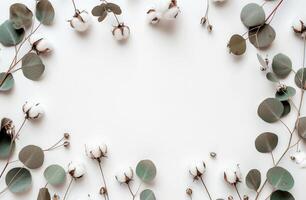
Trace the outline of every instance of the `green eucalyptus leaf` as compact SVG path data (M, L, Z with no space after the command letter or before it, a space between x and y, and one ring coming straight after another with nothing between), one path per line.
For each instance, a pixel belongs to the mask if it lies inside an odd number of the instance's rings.
M299 136L305 140L306 140L306 117L302 117L298 119L296 124L298 135L299 133Z
M283 104L277 99L275 98L267 98L259 105L257 113L261 119L269 123L272 123L278 121L282 115L284 108Z
M285 117L286 116L290 113L291 109L291 105L290 105L289 101L281 101L282 105L283 103L284 109L284 110L281 117Z
M35 80L34 81L39 79L43 73L45 69L45 66L40 58L37 54L33 53L27 53L22 59L22 71L25 77L31 80Z
M32 11L25 5L20 3L15 3L10 6L10 20L13 22L14 26L15 29L26 28L30 27L32 23L33 15Z
M257 54L257 58L260 64L264 69L268 68L267 64L265 60L266 59L263 59L261 55Z
M305 90L306 88L306 72L305 68L302 68L298 70L295 75L295 82L298 87Z
M280 100L281 101L287 101L293 97L296 93L296 92L295 88L288 86L287 87L276 92L275 97L276 98Z
M275 56L274 57L272 63L272 69L275 74L280 78L285 78L289 75L292 70L292 63L289 57L281 53L280 53Z
M278 143L278 136L275 134L270 132L266 132L261 134L256 138L255 142L255 146L258 151L262 153L269 153L273 151L276 147Z
M25 30L23 28L17 29L15 29L14 24L15 23L11 20L6 20L5 22L0 25L0 43L5 46L14 46L20 43L23 39L25 34Z
M17 167L12 169L6 174L5 181L8 188L11 192L16 193L21 193L26 191L30 189L32 185L32 177L30 172L28 169L24 168Z
M4 127L2 127L0 131L0 159L5 159L9 158L12 154L15 148L15 142L16 141L12 142L12 136L8 135Z
M111 3L107 3L106 5L106 9L110 11L111 12L112 12L117 15L120 15L122 12L121 8L117 4Z
M106 4L104 3L100 5L94 7L91 12L92 12L92 15L97 17L100 16L104 15L105 12L107 12L106 9Z
M255 3L250 3L243 7L243 8L240 15L241 20L244 25L249 28L264 24L265 22L265 12L261 6Z
M66 173L62 166L56 165L49 165L44 172L44 176L47 182L52 185L57 186L55 185L60 185L64 183L66 179Z
M274 191L271 195L270 200L295 200L295 199L292 195L292 194L286 191L283 191L278 190Z
M106 12L105 12L100 16L98 17L98 21L101 22L106 18L108 13Z
M156 200L156 199L155 195L153 191L149 189L147 189L143 190L140 194L140 200Z
M49 25L52 24L55 16L55 12L53 7L50 1L48 0L38 0L36 6L36 16L37 20L41 22L41 23L45 25Z
M43 150L39 147L34 145L27 145L29 146L25 146L19 153L19 160L27 167L31 169L36 169L42 166L42 165L44 161L44 154Z
M241 35L235 34L230 38L230 40L227 46L229 49L230 53L234 54L235 55L241 55L245 53L246 49L246 42L244 38Z
M41 188L39 191L39 193L37 199L38 200L51 200L51 196L49 192L48 188L44 187L45 188Z
M261 175L260 171L256 169L253 169L249 171L246 177L246 184L248 187L249 188L255 191L257 191L259 188L261 184Z
M291 174L285 169L281 167L276 166L268 170L267 175L267 180L275 189L283 191L287 191L293 188L294 184L294 180Z
M251 29L249 32L249 41L257 48L262 49L266 48L271 45L274 40L275 40L276 34L274 30L269 24L265 24L265 25L258 27L260 28Z
M15 82L12 74L10 73L6 74L8 73L2 72L4 73L0 73L0 92L4 91L8 91L12 89L14 85Z
M150 182L155 178L156 174L156 168L154 164L151 160L142 160L137 164L136 171L137 176L145 183Z
M266 77L269 81L277 83L275 82L279 82L279 80L276 75L272 72L268 72L266 75Z

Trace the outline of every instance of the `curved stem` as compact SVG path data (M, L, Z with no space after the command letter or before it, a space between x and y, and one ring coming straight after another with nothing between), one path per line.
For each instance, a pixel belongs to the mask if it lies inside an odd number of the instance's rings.
M238 196L240 200L242 200L242 198L237 187L237 184L234 184L234 187Z
M108 200L109 200L108 187L107 189L106 181L103 171L101 164L101 162L102 161L98 160L98 163L102 178L106 192L106 196Z
M72 3L76 14L78 11L78 9L77 8L74 0L72 0Z
M132 195L132 199L135 200L136 196L136 193L134 194L131 188L129 183L127 183L127 186L131 195Z
M210 200L212 200L212 198L206 185L204 182L202 177L200 177L200 179L203 185Z
M67 196L68 192L71 187L72 183L74 179L71 177L71 179L67 188L64 195L63 200L65 200Z

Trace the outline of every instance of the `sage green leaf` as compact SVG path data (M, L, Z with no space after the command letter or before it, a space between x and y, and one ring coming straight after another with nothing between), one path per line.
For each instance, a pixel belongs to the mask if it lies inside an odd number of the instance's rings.
M285 169L277 166L278 167L274 167L268 170L267 175L267 180L275 189L283 191L287 191L293 188L294 184L294 180L290 173Z
M55 16L55 12L53 7L50 1L48 0L38 0L36 6L36 16L37 20L41 22L41 23L45 25L49 25L52 24Z
M298 119L296 124L297 128L297 131L300 137L303 137L301 138L306 139L306 117L302 117Z
M295 88L288 86L287 87L276 92L275 97L276 98L280 100L281 101L286 101L292 98L296 93L296 92Z
M268 72L266 75L266 77L269 81L274 82L279 82L279 80L276 75L272 72Z
M32 177L30 172L28 169L24 168L17 167L12 169L6 174L5 181L8 188L11 192L16 193L21 193L26 191L30 189L32 185Z
M280 53L275 56L274 57L272 63L272 69L275 74L280 78L285 78L289 75L292 70L292 63L289 57L281 53Z
M241 20L244 25L249 28L264 24L265 22L265 12L261 6L255 3L250 3L243 7L243 8L240 15Z
M38 200L51 200L51 196L49 192L48 188L44 187L45 188L41 188L39 191L39 193L37 199Z
M258 151L262 153L269 153L273 151L276 147L278 143L278 136L275 134L270 132L266 132L261 134L256 138L255 142L255 146Z
M104 3L100 4L102 5L95 6L92 10L92 12L91 10L93 16L98 16L96 17L104 15L105 12L107 12L106 9L106 4Z
M282 105L283 103L284 109L284 110L281 117L284 117L289 114L291 110L291 106L289 102L290 101L281 101Z
M45 69L45 66L40 58L37 54L33 53L29 53L25 55L22 60L22 71L25 77L29 79L34 81L39 79L43 73Z
M19 160L27 167L31 169L35 169L41 167L44 161L44 154L43 150L39 147L34 145L27 145L29 146L25 146L19 153Z
M151 160L141 160L137 165L136 169L136 173L141 180L146 183L149 182L150 182L155 178L156 174L156 168L154 164Z
M25 5L20 3L15 3L10 6L10 19L13 23L13 25L15 29L26 28L30 27L32 23L33 15L32 11Z
M5 22L0 25L0 43L5 46L14 46L18 44L23 40L25 33L24 29L23 28L17 29L15 29L13 21L9 20L6 20Z
M156 199L155 195L153 191L149 189L147 189L143 190L140 194L140 200L156 200Z
M245 53L246 49L246 43L245 39L240 35L236 34L231 37L229 42L227 46L229 49L230 53L234 54L235 55L241 55Z
M106 9L111 12L112 12L117 15L120 15L122 12L121 8L117 4L111 3L107 3L106 5Z
M295 82L298 87L304 90L306 89L306 72L305 68L302 68L298 70L295 75Z
M246 177L246 184L248 187L249 188L255 191L257 191L259 188L261 184L261 175L260 171L256 169L253 169L249 171Z
M52 165L48 166L44 172L44 176L47 182L52 185L54 186L63 184L65 182L66 178L66 173L64 169L60 166L55 164L56 165Z
M15 142L12 143L12 137L9 135L7 133L5 129L6 128L1 128L0 133L0 159L6 159L10 157L14 151L15 147Z
M271 195L270 200L295 200L295 199L292 195L292 194L286 191L283 191L278 190L274 191Z
M259 105L257 113L261 119L269 123L272 123L278 121L282 115L284 108L283 104L277 99L275 98L267 98Z
M265 25L258 27L260 28L251 29L249 32L249 41L257 48L262 49L266 48L271 45L274 40L275 40L276 34L274 30L269 24L265 24Z
M12 74L10 73L6 74L8 73L2 72L4 73L0 73L0 92L3 91L8 91L12 89L14 85L14 79Z
M98 21L101 22L106 18L108 13L106 12L105 12L100 16L98 17Z

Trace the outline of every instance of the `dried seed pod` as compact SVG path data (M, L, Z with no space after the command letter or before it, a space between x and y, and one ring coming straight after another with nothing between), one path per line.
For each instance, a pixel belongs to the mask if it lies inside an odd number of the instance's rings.
M187 188L186 191L186 193L189 197L190 195L191 197L193 192L191 188Z

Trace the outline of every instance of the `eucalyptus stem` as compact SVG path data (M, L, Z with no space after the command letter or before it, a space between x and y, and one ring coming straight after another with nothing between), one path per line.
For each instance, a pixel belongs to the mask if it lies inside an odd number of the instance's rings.
M67 196L68 192L71 187L72 183L74 179L71 177L71 179L67 188L64 195L63 200L65 200Z
M208 189L202 177L200 177L201 182L203 185L210 200L212 200L212 198Z
M63 146L63 144L58 146L56 146L66 138L64 137L63 137L53 145L50 147L44 150L45 151L49 151L57 148L61 146Z

